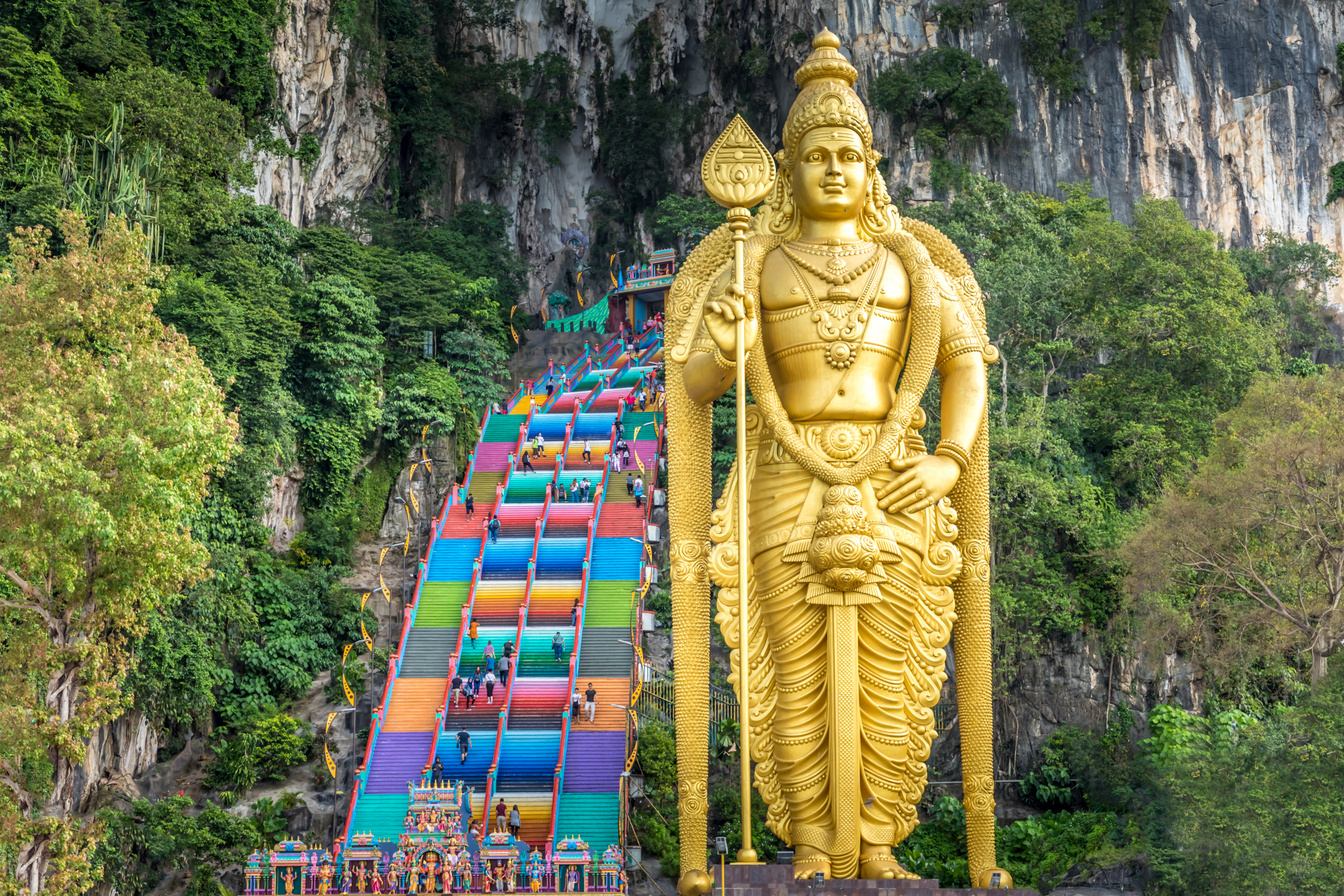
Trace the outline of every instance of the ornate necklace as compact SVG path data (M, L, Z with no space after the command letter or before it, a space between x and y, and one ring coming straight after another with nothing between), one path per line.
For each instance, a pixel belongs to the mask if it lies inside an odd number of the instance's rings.
M786 249L785 253L796 278L803 287L818 336L826 345L826 360L832 368L840 370L849 368L857 357L870 312L878 294L885 266L870 275L859 300L851 305L841 303L834 297L837 291L834 287L827 295L828 301L837 302L839 319L817 299L810 285L799 269L800 264L827 281L835 284L836 280L819 272L797 259ZM872 267L882 253L878 251L841 282L848 282ZM847 299L849 290L840 290Z
M824 271L800 256L788 244L783 244L782 248L786 256L791 262L832 285L827 297L836 301L844 301L850 297L850 291L843 287L860 276L874 265L882 254L878 246L873 246L870 256L852 270L847 270L847 264L840 259L846 256L861 254L862 250L845 252L837 243L826 253L829 257Z

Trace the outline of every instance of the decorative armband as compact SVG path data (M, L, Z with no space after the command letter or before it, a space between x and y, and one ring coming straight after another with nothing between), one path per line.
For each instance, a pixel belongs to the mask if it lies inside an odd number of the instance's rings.
M735 362L725 358L720 349L716 347L712 354L717 367L726 371L730 371L735 369Z
M969 470L971 463L968 449L952 439L944 439L939 442L934 451L934 455L948 457L954 460L959 465L962 475Z

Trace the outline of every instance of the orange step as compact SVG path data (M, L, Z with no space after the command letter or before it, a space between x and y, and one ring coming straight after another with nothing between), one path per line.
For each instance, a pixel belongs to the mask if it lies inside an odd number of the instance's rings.
M386 710L382 731L392 732L435 731L437 723L436 713L445 691L447 679L421 679L401 678L395 682L389 705Z

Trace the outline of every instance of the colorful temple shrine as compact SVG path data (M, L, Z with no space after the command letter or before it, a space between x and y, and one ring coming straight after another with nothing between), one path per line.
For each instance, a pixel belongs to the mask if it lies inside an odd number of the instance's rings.
M408 785L411 799L398 842L380 841L370 832L350 835L346 848L336 854L295 841L284 841L268 852L253 852L245 869L246 894L250 896L303 896L307 894L421 894L547 892L624 892L626 880L619 846L609 846L598 860L593 859L586 843L574 837L563 839L549 859L505 830L476 835L465 823L462 810L470 805L470 790L462 782L438 787L425 780L419 785Z

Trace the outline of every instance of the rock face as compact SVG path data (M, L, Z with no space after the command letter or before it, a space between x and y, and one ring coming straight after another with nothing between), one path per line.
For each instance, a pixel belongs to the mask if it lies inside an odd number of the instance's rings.
M158 732L137 709L95 729L89 740L82 766L76 772L75 790L81 811L91 811L100 801L100 794L107 793L139 794L133 779L148 771L155 763L159 746Z
M1133 656L1108 659L1096 641L1079 634L1052 644L1048 653L1021 665L1004 698L995 702L996 776L1000 779L1017 779L1031 771L1045 741L1063 725L1095 729L1104 728L1116 707L1125 706L1132 712L1134 738L1148 737L1147 715L1159 703L1171 703L1196 713L1203 711L1204 683L1200 674L1186 658L1173 654L1151 655L1141 651ZM942 780L960 775L960 735L952 719L949 726L935 741L931 760ZM945 697L955 693L955 660L949 661L949 678L944 691Z
M270 488L264 500L261 523L272 531L271 548L278 552L287 551L297 534L303 530L305 522L299 502L299 491L304 474L302 468L296 464L281 474L272 477Z
M1344 159L1344 98L1334 51L1344 36L1344 6L1333 0L1173 0L1156 59L1142 63L1136 85L1117 41L1095 42L1076 27L1069 42L1083 51L1084 90L1065 96L1049 88L1027 70L1020 51L1022 35L997 2L966 32L939 30L931 13L934 0L889 0L821 5L790 0L749 0L728 10L707 0L632 0L586 3L576 0L519 0L520 31L483 34L505 60L558 52L575 68L576 125L568 142L550 149L552 162L521 125L457 150L437 211L472 198L498 203L515 213L517 247L533 264L529 305L535 311L563 261L562 230L571 226L592 235L587 192L609 185L592 170L598 146L595 77L609 78L635 69L635 27L646 20L655 40L654 81L672 85L696 107L696 125L669 154L670 172L679 190L699 194L698 158L735 111L749 109L766 142L777 144L783 117L795 94L791 74L809 49L804 38L824 24L837 31L860 73L859 88L892 63L949 41L988 62L1002 75L1018 108L1013 134L999 147L973 155L971 167L1012 186L1054 195L1060 182L1088 183L1124 217L1144 194L1177 199L1190 218L1237 245L1251 244L1269 229L1344 250L1339 208L1325 206L1329 166ZM383 139L371 109L382 101L378 87L350 83L346 41L327 29L330 0L291 0L291 16L275 53L288 135L320 135L323 147L312 175L304 179L297 161L262 157L257 195L300 223L334 203L365 195L382 169ZM892 185L910 187L914 198L929 198L928 162L893 135L889 119L874 118L878 148L892 159ZM722 83L713 48L727 34L734 46L759 45L771 56L768 71L739 97L737 83ZM1085 18L1102 0L1083 0Z
M384 166L385 121L378 114L387 101L381 85L366 79L351 51L351 41L331 27L332 0L289 0L289 17L277 34L271 60L277 75L277 105L280 117L271 134L297 152L316 141L317 158L306 160L263 150L256 161L256 201L277 207L291 223L301 226L313 223L320 214L339 216L341 202L363 199L373 187Z

